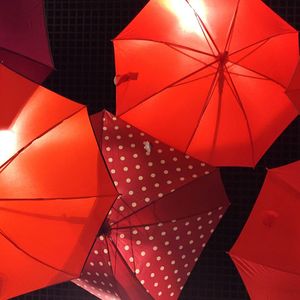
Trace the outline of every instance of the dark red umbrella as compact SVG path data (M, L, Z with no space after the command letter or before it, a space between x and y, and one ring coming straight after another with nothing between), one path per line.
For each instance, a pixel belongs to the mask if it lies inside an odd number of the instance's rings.
M296 107L299 112L300 112L300 64L298 61L298 64L292 79L288 87L286 92L289 97ZM300 62L300 59L299 60Z
M116 70L117 116L166 143L194 157L216 166L254 166L274 141L297 115L285 92L296 66L299 54L298 43L298 32L278 16L260 0L151 0L137 16L114 40Z
M300 161L299 161L277 168L272 169L268 171L265 181L256 203L248 220L237 241L229 253L235 264L246 286L251 299L264 300L268 299L273 300L296 300L300 299L300 223L299 219L300 203Z
M118 191L121 195L115 203L106 221L101 230L84 268L80 279L73 281L101 299L177 299L198 258L229 204L225 194L218 170L173 149L106 112L92 116L92 123L107 165Z
M0 1L0 62L17 72L30 79L39 83L43 82L45 79L54 68L50 49L48 41L48 36L46 26L43 0L15 0L11 1Z
M0 247L0 299L5 300L30 291L73 279L79 276L87 256L92 246L98 231L116 197L116 192L101 155L91 127L86 107L54 93L28 80L0 65L1 80L0 99Z

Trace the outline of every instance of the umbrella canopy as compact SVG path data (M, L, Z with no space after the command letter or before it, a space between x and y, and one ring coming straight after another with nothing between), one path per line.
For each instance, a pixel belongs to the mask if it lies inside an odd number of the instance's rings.
M121 195L116 201L106 221L101 230L84 268L80 279L73 281L101 299L176 299L179 295L198 258L229 204L223 188L218 170L173 149L106 112L92 116L94 128L106 162L118 191Z
M1 65L0 70L1 89L0 94L0 118L1 122L0 139L0 290L0 299L7 299L46 286L78 277L99 229L116 197L117 193L106 169L91 127L85 106L71 101L25 79Z
M117 116L172 146L195 157L213 165L234 166L254 166L277 137L296 116L296 111L285 94L285 90L290 81L298 60L298 33L260 0L230 0L226 1L212 0L151 0L136 17L114 40L116 68L117 102Z
M298 112L300 111L300 64L298 61L298 64L292 79L290 83L286 92L289 97L297 108ZM300 62L300 59L299 60Z
M300 229L299 222L300 200L300 160L285 166L268 170L265 182L251 214L244 228L235 244L229 253L235 264L247 288L251 299L262 300L268 299L277 300L296 300L300 298L300 261L299 257L300 249Z
M54 68L50 49L48 41L48 35L46 27L44 9L44 0L16 0L12 1L0 1L0 62L4 64L15 71L32 80L40 83L44 81L49 74Z

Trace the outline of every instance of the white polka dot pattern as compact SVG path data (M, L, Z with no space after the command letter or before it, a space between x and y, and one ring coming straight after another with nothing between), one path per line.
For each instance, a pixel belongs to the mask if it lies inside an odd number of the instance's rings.
M192 183L211 176L217 170L201 162L193 159L163 144L133 127L105 112L103 122L103 131L101 143L103 154L117 189L121 195L116 201L109 214L107 221L111 227L110 235L101 236L96 242L88 258L81 277L75 283L87 290L97 297L103 299L121 299L120 290L126 279L121 283L115 269L120 261L124 262L132 273L138 285L142 287L143 295L138 299L151 299L148 295L155 299L177 299L198 258L228 206L227 199L221 198L219 202L211 207L205 203L206 208L202 209L203 202L199 201L198 196L193 196L194 208L189 208L189 202L182 198L178 201L179 192ZM196 184L191 194L201 196L201 189ZM126 297L133 300L130 289L126 289ZM113 247L118 248L113 256L109 250ZM163 208L162 203L167 204L167 208Z

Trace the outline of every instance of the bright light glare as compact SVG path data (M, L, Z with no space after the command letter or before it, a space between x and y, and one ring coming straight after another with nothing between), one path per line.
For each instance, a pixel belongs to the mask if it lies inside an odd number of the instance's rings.
M16 135L13 131L9 130L0 130L0 166L8 160L14 153L16 149Z
M189 32L193 32L197 33L201 32L197 18L196 18L194 10L196 11L199 16L200 16L201 20L206 21L206 15L207 9L204 3L198 0L197 1L189 0L190 5L184 0L167 0L169 1L164 1L164 5L177 17L179 23L182 30Z

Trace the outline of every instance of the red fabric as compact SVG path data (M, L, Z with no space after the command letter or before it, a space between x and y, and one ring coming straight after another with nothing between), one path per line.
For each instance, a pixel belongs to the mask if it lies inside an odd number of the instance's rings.
M13 1L1 1L0 6L0 61L7 66L15 71L32 80L39 83L43 82L49 74L54 68L50 49L48 41L48 36L45 22L44 5L44 0L15 0Z
M0 114L8 113L3 122L11 124L0 131L0 281L0 299L6 299L50 285L78 277L98 231L116 197L116 192L101 156L91 127L86 109L83 105L73 102L23 78L2 66L0 74L6 73L5 84L0 93Z
M300 161L278 168L273 169L268 171L265 182L251 214L243 230L230 253L246 285L252 299L298 300L300 296L300 257L299 259L300 245L299 241L300 233L299 219L300 201Z
M296 107L299 113L300 111L300 58L296 69L295 72L286 92L289 97Z
M177 299L198 258L229 204L224 190L218 170L175 150L106 112L92 116L92 123L102 149L106 163L120 195L114 204L100 235L96 242L84 268L80 279L73 281L101 299Z
M289 25L259 0L230 0L226 1L212 0L151 0L137 16L114 40L116 72L119 76L134 72L138 73L138 80L129 80L117 86L117 116L172 146L212 165L235 166L254 166L273 142L296 116L296 112L285 93L297 63L299 53L297 31Z

